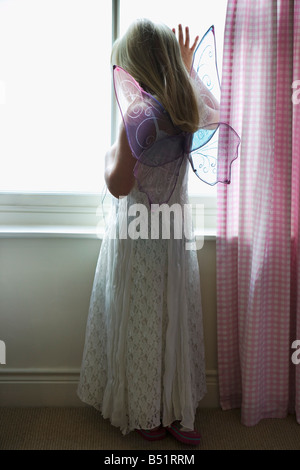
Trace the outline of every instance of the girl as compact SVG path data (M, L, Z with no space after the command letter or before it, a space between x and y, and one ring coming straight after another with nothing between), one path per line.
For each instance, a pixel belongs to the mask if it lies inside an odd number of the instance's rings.
M117 141L106 154L105 177L108 189L114 197L112 215L100 251L91 298L78 394L81 399L97 409L125 434L135 429L147 440L163 439L168 432L181 442L196 445L200 442L200 434L193 429L197 406L206 392L205 369L199 271L196 251L186 251L184 239L161 239L119 237L119 223L125 208L138 203L150 208L146 195L138 189L133 172L136 160L132 154L122 123ZM199 126L203 113L207 111L204 104L197 99L189 73L198 36L190 48L188 27L185 42L180 24L178 42L174 31L146 20L138 20L130 27L125 35L114 44L112 52L112 62L126 70L146 92L150 93L166 108L174 125L187 132L194 132ZM175 188L168 205L176 203L182 206L188 203L187 184L188 159L182 164Z

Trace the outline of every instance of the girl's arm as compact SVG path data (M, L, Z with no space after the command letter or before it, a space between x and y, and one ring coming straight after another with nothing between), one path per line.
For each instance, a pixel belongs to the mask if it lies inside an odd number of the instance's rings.
M214 96L198 76L194 70L192 69L191 76L194 81L196 94L198 99L202 100L205 105L205 119L207 123L218 123L220 118L220 104Z
M186 68L188 73L190 73L191 67L192 67L193 57L199 38L197 35L191 47L190 46L190 40L189 27L185 27L185 33L186 37L184 41L184 38L183 29L181 24L179 24L178 27L178 42L180 47L181 55L184 64ZM175 35L176 35L176 31L174 27L172 30Z
M207 87L202 81L196 73L194 69L193 69L191 73L191 76L204 102L207 106L214 110L219 110L220 108L220 104L214 96Z
M133 172L136 160L133 156L129 146L124 125L123 122L120 127L119 136L115 144L110 148L105 157L105 171L104 176L108 189L113 196L117 198L121 196L127 196L133 187L135 182L135 178Z

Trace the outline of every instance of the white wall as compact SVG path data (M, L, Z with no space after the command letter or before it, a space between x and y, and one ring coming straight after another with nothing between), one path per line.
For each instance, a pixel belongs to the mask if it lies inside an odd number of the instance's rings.
M94 273L101 242L98 238L28 238L0 239L0 339L6 343L6 364L0 364L0 406L81 406L80 402L76 395L76 390L84 341L85 327ZM218 406L216 327L216 299L215 240L205 240L204 247L199 252L205 339L208 393L201 406Z

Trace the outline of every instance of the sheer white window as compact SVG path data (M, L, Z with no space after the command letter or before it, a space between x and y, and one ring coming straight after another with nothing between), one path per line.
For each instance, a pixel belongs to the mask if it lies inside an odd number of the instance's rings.
M0 149L1 161L0 184L0 224L4 233L7 227L33 225L42 226L83 225L93 228L100 195L104 186L104 158L120 115L112 94L110 57L113 33L119 29L119 34L123 34L134 18L146 17L176 28L179 23L190 26L191 37L202 36L213 23L216 29L217 52L220 77L222 69L222 52L227 0L153 0L149 1L133 0L0 0ZM216 188L203 183L192 173L190 179L190 194L205 199L207 219L206 226L215 227Z
M0 149L2 165L0 175L0 191L61 192L100 192L103 185L103 173L104 153L110 144L111 128L111 80L110 59L112 28L112 0L6 0L0 2L0 126L1 130ZM222 46L227 0L185 0L184 5L181 0L153 0L149 2L137 0L120 0L120 33L122 34L135 18L144 17L163 22L173 28L180 22L190 27L192 37L203 34L212 23L216 26L217 51L220 75L222 68ZM193 174L190 187L191 193L214 193L215 189L198 181Z
M112 30L112 15L111 0L5 0L0 2L0 150L1 157L0 191L33 192L100 192L104 183L103 174L104 153L110 144L111 80L110 57Z

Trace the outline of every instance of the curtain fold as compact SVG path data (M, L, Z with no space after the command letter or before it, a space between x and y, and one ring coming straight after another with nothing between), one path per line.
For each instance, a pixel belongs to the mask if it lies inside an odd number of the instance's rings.
M241 137L240 158L232 164L232 184L218 186L217 277L218 338L218 351L220 402L223 409L241 407L243 424L251 426L266 418L285 417L288 412L295 412L300 423L300 366L292 362L292 342L300 338L300 308L299 304L300 272L299 242L300 156L300 104L292 104L292 83L300 78L300 0L229 0L226 20L222 79L221 120L231 124Z

